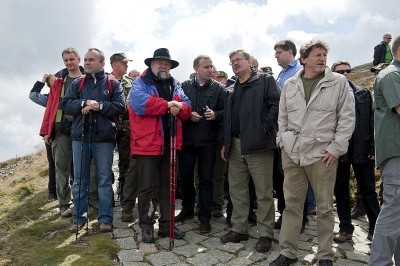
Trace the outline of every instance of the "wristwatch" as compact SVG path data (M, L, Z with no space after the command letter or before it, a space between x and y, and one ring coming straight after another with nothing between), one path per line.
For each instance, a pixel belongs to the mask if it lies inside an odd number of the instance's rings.
M81 106L82 108L86 106L86 100L84 100L81 102Z
M103 108L103 104L101 103L99 103L99 109L102 110Z

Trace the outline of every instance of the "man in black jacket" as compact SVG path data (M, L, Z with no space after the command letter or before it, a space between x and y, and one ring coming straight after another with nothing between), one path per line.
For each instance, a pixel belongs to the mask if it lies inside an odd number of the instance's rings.
M181 222L194 216L195 197L194 178L194 172L196 161L198 165L199 185L199 209L198 218L200 222L200 233L205 234L209 233L211 229L210 221L213 204L213 170L215 165L217 144L219 139L220 123L223 115L224 101L224 87L218 82L212 79L212 75L213 67L211 57L204 55L200 55L194 59L193 65L195 72L194 77L190 80L183 82L182 87L186 96L189 98L192 104L192 111L189 119L183 122L183 144L180 159L180 172L182 180L182 210L175 218L176 222Z
M356 116L354 133L349 141L349 147L347 153L339 157L335 187L335 192L338 216L340 221L339 228L339 233L332 239L336 242L341 243L352 240L352 236L354 228L351 222L351 212L349 190L350 166L352 166L359 189L361 195L363 200L369 223L368 240L372 241L376 221L380 210L375 187L374 169L375 165L374 161L375 157L374 140L374 122L371 93L366 89L355 86L349 79L350 88L354 95ZM344 75L348 80L351 70L350 64L346 61L338 61L332 65L331 70Z
M238 242L249 239L247 218L249 209L249 201L248 184L250 173L255 185L258 205L257 212L258 216L257 221L260 237L256 245L256 250L263 252L270 250L274 233L274 209L272 181L272 174L277 124L279 99L280 97L278 87L275 80L271 75L259 74L252 70L250 62L250 54L243 50L237 50L230 53L229 57L233 72L238 78L232 87L233 91L229 95L226 102L224 112L224 146L221 151L221 155L225 160L229 160L229 167L228 174L230 195L233 203L232 224L232 230L221 236L221 243Z
M384 63L388 64L392 62L393 57L390 45L390 43L392 39L392 35L389 33L385 33L383 37L383 41L382 41L377 45L374 48L373 65L376 66L380 63Z

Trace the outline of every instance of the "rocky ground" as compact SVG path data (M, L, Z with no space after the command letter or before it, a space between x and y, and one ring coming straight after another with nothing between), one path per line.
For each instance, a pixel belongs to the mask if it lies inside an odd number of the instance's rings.
M145 244L141 242L141 232L137 220L137 209L133 209L136 222L130 223L121 222L121 208L118 199L114 211L114 227L113 236L122 249L118 254L118 260L120 264L125 266L156 265L233 265L241 266L246 265L267 265L279 255L280 249L278 244L279 230L275 230L275 236L276 241L270 251L266 253L257 252L254 248L258 238L257 226L251 226L250 231L250 240L237 243L222 244L219 237L226 233L229 229L225 222L225 217L211 218L212 232L206 235L199 234L199 221L195 218L176 224L178 228L186 233L184 240L175 240L173 250L169 252L169 238L157 238L155 244ZM353 221L355 228L352 243L334 244L335 256L335 265L364 265L368 263L371 242L367 240L368 224L365 216ZM309 216L309 223L300 237L299 246L299 262L294 265L314 265L317 246L316 216ZM176 214L180 212L181 200L176 201ZM335 233L338 231L338 219L336 215ZM157 233L157 223L155 229Z

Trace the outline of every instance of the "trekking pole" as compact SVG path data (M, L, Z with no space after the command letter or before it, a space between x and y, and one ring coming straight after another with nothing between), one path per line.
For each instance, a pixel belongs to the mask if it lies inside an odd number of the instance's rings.
M81 186L82 177L83 163L83 149L85 133L85 114L82 114L82 120L81 139L81 148L80 167L80 173L79 177L78 194L77 209L76 228L76 233L75 231L76 237L76 241L78 241L79 227L79 219L80 215L79 214L80 204Z
M169 248L170 252L174 246L174 233L175 223L174 219L175 213L175 202L176 180L176 141L177 123L177 119L175 115L170 114L170 239Z
M89 228L88 229L89 219L89 207L90 181L90 173L91 157L91 143L92 125L92 111L89 111L89 123L88 142L88 154L89 164L88 168L89 168L88 174L88 178L87 195L87 211L86 216L87 220L86 227L86 233L88 232Z

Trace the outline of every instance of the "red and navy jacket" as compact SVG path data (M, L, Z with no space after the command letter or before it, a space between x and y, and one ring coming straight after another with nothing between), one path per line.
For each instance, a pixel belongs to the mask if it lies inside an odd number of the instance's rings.
M167 101L159 96L156 86L152 80L147 75L151 69L147 69L142 75L133 82L129 98L130 103L129 110L129 118L131 133L130 143L131 151L131 155L162 155L164 150L164 135L162 123L162 116L166 114L169 110ZM183 106L177 117L176 149L180 151L182 144L182 121L189 118L192 110L190 100L186 96L178 82L171 78L172 84L172 99L176 101L183 102Z

